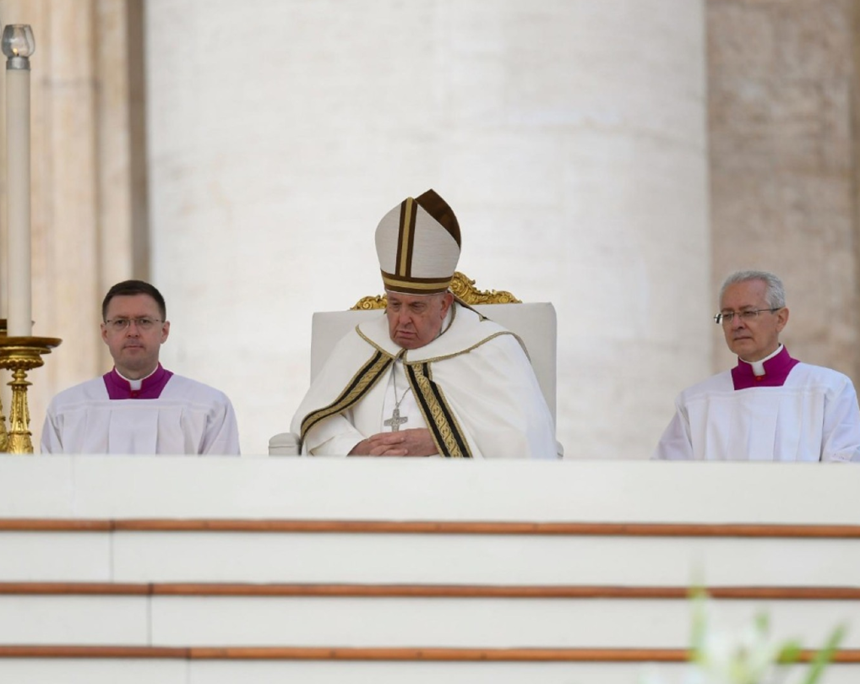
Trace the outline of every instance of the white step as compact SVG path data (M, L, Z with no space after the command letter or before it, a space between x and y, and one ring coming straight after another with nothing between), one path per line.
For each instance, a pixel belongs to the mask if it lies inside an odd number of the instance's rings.
M857 570L860 566L860 540L848 539L581 536L549 535L341 534L226 532L0 532L0 581L174 582L472 584L558 584L684 586L700 581L715 585L830 586L858 586Z
M176 660L0 659L0 681L16 684L213 684L283 684L288 681L306 684L341 684L348 682L382 684L502 684L517 684L537 682L541 684L639 684L641 673L653 670L663 675L667 684L679 684L688 666L678 663L661 663L651 666L641 663L490 663L357 662L353 661L234 661ZM836 664L828 669L823 684L856 684L860 675L860 666ZM799 672L808 666L794 666Z
M422 647L513 648L687 648L691 626L691 607L687 599L403 597L310 596L221 596L215 586L212 595L136 595L0 594L0 645L84 645L189 647L250 646L318 647L323 646L384 648ZM775 639L795 638L808 647L819 647L837 622L850 628L842 648L860 648L860 600L711 600L710 607L717 625L739 629L751 623L755 615L765 610L770 616Z
M860 468L780 466L771 464L531 463L421 463L357 461L63 457L0 460L0 582L104 582L103 592L0 591L0 681L16 684L119 683L199 684L369 681L375 682L635 684L646 661L663 656L678 661L661 665L670 682L681 682L690 630L690 607L677 589L701 582L722 587L860 588ZM156 583L263 583L460 586L675 588L671 599L603 593L591 598L362 596L236 595L243 589L198 596ZM853 662L831 668L825 684L860 681L860 597L846 599L735 598L716 601L719 624L742 625L759 609L768 610L776 638L793 636L815 649L839 620L852 626L840 654ZM434 649L471 649L468 660L434 661ZM495 660L523 647L513 662Z

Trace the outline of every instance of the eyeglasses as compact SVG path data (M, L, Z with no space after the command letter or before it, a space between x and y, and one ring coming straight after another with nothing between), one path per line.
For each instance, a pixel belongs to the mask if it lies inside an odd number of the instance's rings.
M114 332L121 332L126 330L133 322L139 331L149 331L158 323L163 322L159 319L153 319L146 317L140 317L131 319L127 318L117 318L109 320L105 320L105 325L109 326Z
M751 310L746 310L738 312L733 312L717 313L714 317L714 322L717 324L730 324L736 315L741 320L745 322L750 322L758 317L761 312L775 312L785 307L775 307L775 308Z

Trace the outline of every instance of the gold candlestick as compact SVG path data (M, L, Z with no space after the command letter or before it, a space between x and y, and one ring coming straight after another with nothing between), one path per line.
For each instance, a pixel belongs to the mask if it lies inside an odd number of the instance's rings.
M27 372L44 364L42 357L60 344L61 340L57 338L33 337L0 337L0 368L12 371L14 379L8 383L12 390L12 399L5 452L12 454L33 454L33 448L29 426L30 420L26 389L32 384L26 380Z
M2 402L2 398L0 398L0 453L6 453L8 450L8 436L6 428L6 420L3 413ZM7 327L6 319L0 319L0 339L5 338Z

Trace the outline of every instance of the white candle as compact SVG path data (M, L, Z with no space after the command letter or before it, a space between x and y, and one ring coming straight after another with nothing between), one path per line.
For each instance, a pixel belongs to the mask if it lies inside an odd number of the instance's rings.
M7 127L8 257L8 283L7 288L8 336L28 336L32 335L31 288L30 182L30 70L12 69L6 71L7 89Z
M4 28L2 39L2 51L8 57L6 73L7 131L7 229L8 233L7 334L11 337L32 335L30 197L30 81L29 58L35 48L32 31L29 25L9 25Z

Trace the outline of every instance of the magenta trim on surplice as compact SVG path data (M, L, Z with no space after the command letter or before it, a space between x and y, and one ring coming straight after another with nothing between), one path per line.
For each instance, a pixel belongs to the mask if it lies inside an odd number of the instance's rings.
M764 362L765 376L754 376L752 365L738 358L738 365L731 370L734 389L739 390L755 387L778 387L783 386L791 370L799 361L790 357L784 345L781 352L774 357Z
M159 362L157 369L149 376L143 380L140 390L132 390L129 382L118 374L115 368L103 377L110 400L129 399L157 399L173 373L163 368Z

